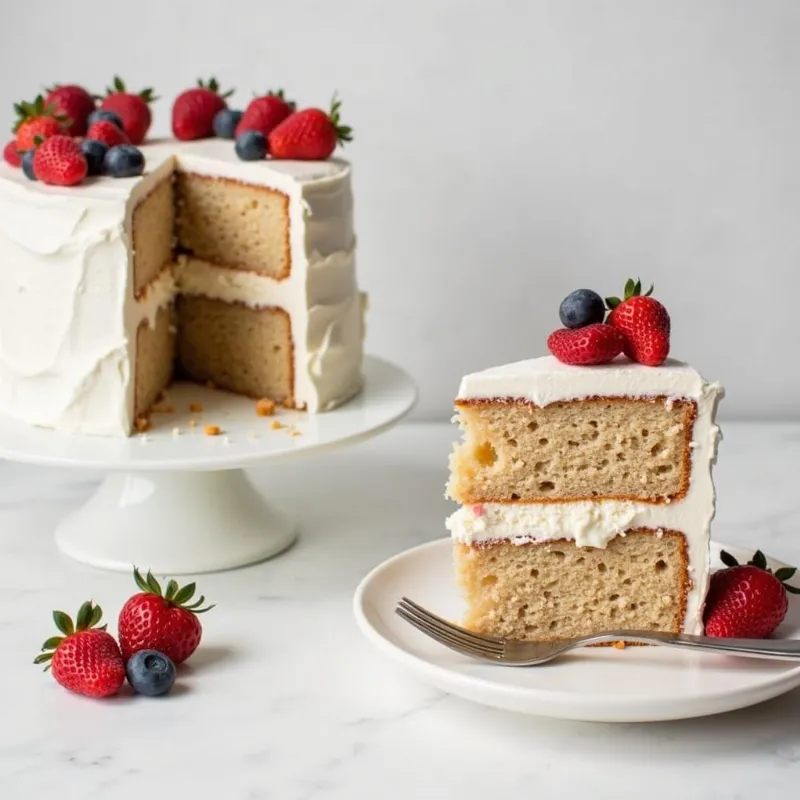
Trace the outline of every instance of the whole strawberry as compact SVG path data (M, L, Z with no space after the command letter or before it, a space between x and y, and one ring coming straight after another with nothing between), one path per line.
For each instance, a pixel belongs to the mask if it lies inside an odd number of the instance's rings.
M58 629L64 636L55 636L46 640L42 646L42 652L34 660L35 664L46 664L45 671L51 668L54 679L62 686L76 693L97 698L110 696L116 693L122 685L126 677L125 666L119 647L113 637L105 631L106 626L96 627L102 618L102 609L88 600L81 606L74 623L68 615L61 611L53 611L53 618Z
M168 581L165 592L150 571L144 579L135 567L134 579L141 592L134 595L127 601L120 612L118 623L118 632L121 649L126 660L141 650L156 650L168 656L177 665L189 658L199 645L202 634L202 627L197 615L210 610L214 606L201 607L206 600L203 596L191 603L196 588L193 582L181 588L174 580Z
M62 186L73 186L82 182L88 174L88 164L79 144L71 137L60 134L48 138L36 148L33 158L33 170L36 178L46 184Z
M172 112L172 133L178 140L185 141L206 138L213 135L213 124L214 118L218 112L227 107L226 100L233 92L233 90L220 94L218 82L213 78L206 82L198 79L198 85L179 94L173 105Z
M293 102L285 100L283 90L279 90L251 100L237 125L235 133L237 137L245 131L257 131L266 136L276 127L294 112L296 106Z
M147 88L138 93L127 92L124 82L115 75L112 87L106 89L107 93L100 103L100 108L117 113L122 121L123 129L131 144L140 145L144 140L150 127L152 119L149 104L157 99L154 95L152 88Z
M665 307L651 296L653 287L645 294L641 295L642 281L629 279L625 287L624 299L613 297L605 299L611 312L606 321L624 333L626 340L625 354L632 360L647 366L660 366L669 355L670 341L670 317Z
M292 114L271 131L268 138L269 151L273 158L280 159L311 160L324 160L330 157L339 143L352 141L352 131L350 127L341 125L339 112L341 104L334 96L329 114L318 108L309 108Z
M87 133L86 139L101 142L110 148L122 144L131 144L130 140L125 132L112 122L105 120L101 120L91 124Z
M13 129L16 137L16 144L18 151L23 152L34 148L38 142L56 134L62 133L71 121L61 113L52 105L46 104L42 96L38 95L33 103L23 102L13 105L18 117Z
M3 158L11 167L19 167L21 164L21 155L17 148L16 140L10 140L5 146L3 150Z
M84 136L88 127L88 117L95 109L95 99L86 89L77 85L57 85L47 90L48 94L45 98L45 104L54 107L58 113L69 119L69 124L65 125L65 133L74 136Z
M550 351L561 362L572 365L595 365L608 363L621 353L625 344L624 336L615 328L604 323L595 323L578 328L565 328L554 331L548 338L547 344Z
M796 569L787 567L776 570L774 574L769 570L763 553L759 550L747 564L742 565L729 553L722 551L721 558L726 567L712 574L704 612L705 632L708 636L731 638L765 638L772 634L785 617L788 609L788 592L800 595L800 590L784 583L795 575Z

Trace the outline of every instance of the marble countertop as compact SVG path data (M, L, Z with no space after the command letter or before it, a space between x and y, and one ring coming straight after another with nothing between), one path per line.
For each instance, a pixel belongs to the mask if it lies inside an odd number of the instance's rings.
M350 614L353 589L368 569L401 550L444 535L446 460L455 434L452 426L408 424L354 448L249 473L283 509L299 519L302 538L282 557L247 569L198 577L199 588L218 607L204 617L204 643L180 673L177 691L160 701L125 696L95 702L68 693L30 662L52 629L51 609L74 611L89 596L104 607L114 632L116 611L135 588L129 575L94 570L61 556L51 542L56 520L87 498L100 475L0 463L0 796L3 800L107 798L125 800L164 795L231 800L393 800L403 798L567 797L574 792L599 800L635 797L717 800L786 798L800 781L800 690L754 708L716 717L668 723L611 725L540 719L476 706L419 683L367 644ZM800 424L726 424L717 471L718 511L713 534L718 540L760 548L782 560L800 564Z

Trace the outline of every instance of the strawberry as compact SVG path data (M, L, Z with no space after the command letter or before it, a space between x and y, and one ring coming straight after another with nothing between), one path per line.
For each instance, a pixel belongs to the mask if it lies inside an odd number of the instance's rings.
M87 133L86 139L102 142L110 148L120 144L130 144L130 140L126 133L118 127L112 122L105 120L101 120L91 124Z
M57 85L47 90L48 94L45 98L45 104L54 107L60 113L69 119L69 124L65 125L66 133L73 136L81 136L86 133L88 126L88 117L95 109L95 101L92 95L82 87L75 85Z
M333 152L338 144L353 140L351 127L341 125L339 113L341 104L334 95L330 112L326 114L323 110L316 108L305 109L289 116L269 133L268 141L270 154L276 159L321 160L327 159Z
M564 328L554 331L548 338L547 344L551 352L558 360L570 365L594 365L608 363L623 351L625 344L624 336L615 328L604 323L595 323L578 328Z
M106 626L96 627L102 618L102 609L88 600L80 608L74 624L71 618L62 611L54 611L53 616L56 626L63 636L55 636L46 640L42 646L42 651L34 660L35 664L46 664L45 671L52 669L53 676L60 685L76 693L92 697L105 697L115 694L121 687L126 677L125 666L119 647L113 637L105 631Z
M120 612L118 624L118 631L121 649L126 660L139 651L148 649L159 651L170 657L176 665L186 660L198 647L202 634L202 627L196 615L210 610L213 606L201 608L206 599L202 596L189 605L196 588L193 582L181 588L174 580L169 580L164 593L155 577L149 571L144 579L135 567L134 579L141 592L134 595L126 602Z
M293 102L285 100L283 90L279 90L253 99L246 108L236 128L236 137L248 130L257 131L266 136L279 124L294 112L296 106Z
M36 146L38 140L43 140L53 135L64 132L64 127L72 122L58 111L54 106L46 104L42 96L38 95L33 103L23 102L14 105L18 118L13 130L16 135L16 145L18 151L23 152Z
M48 138L36 148L33 160L33 168L36 178L46 184L64 186L71 186L79 184L86 177L88 170L88 165L79 145L69 136L61 134Z
M668 355L670 346L670 317L665 307L651 296L653 287L644 295L641 294L641 281L629 279L626 284L623 301L615 297L607 298L606 302L611 312L606 321L624 333L627 341L624 352L632 360L648 366L658 366L664 362Z
M115 75L112 87L106 89L107 93L100 103L100 109L116 112L122 120L123 128L131 144L140 145L144 140L151 124L151 115L149 104L157 99L154 95L152 88L147 88L136 94L127 91L124 82Z
M213 78L206 83L202 80L198 80L198 85L179 94L173 105L172 112L172 133L178 139L184 141L210 137L213 133L213 121L216 114L227 106L226 99L232 94L233 90L220 94L217 80Z
M705 632L708 636L731 638L765 638L772 634L785 617L788 607L787 592L800 595L800 589L784 583L795 575L796 568L787 567L776 570L774 574L769 569L763 553L759 550L747 564L742 565L729 553L722 551L721 558L726 567L712 574L704 612Z
M5 145L3 152L3 157L6 162L13 167L19 167L21 164L21 155L17 149L16 140L11 140Z

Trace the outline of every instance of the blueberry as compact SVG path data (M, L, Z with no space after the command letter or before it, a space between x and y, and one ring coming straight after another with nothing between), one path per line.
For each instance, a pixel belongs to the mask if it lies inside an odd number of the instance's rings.
M104 169L104 160L108 150L108 146L105 143L93 140L83 140L80 145L81 150L86 159L88 166L88 175L99 175L103 173Z
M116 112L102 109L97 109L90 114L88 118L88 125L90 126L94 123L100 121L107 121L111 122L121 129L123 129L123 123L121 117Z
M142 152L134 145L122 144L111 147L105 155L104 164L105 171L111 176L117 178L123 178L141 175L144 170L145 161Z
M562 324L568 328L578 328L603 321L605 314L605 302L596 292L586 289L579 289L569 294L561 303L559 313Z
M33 181L37 180L33 170L33 160L35 152L35 148L31 148L24 153L21 160L21 167L26 177Z
M164 654L155 650L143 650L134 654L128 661L126 667L126 673L129 683L137 693L148 696L159 696L167 693L173 686L175 679L175 666L172 660Z
M266 157L267 151L267 141L265 136L261 133L257 131L245 131L236 138L235 145L235 150L238 157L243 160L248 161L260 160Z
M219 111L215 116L213 122L213 126L214 134L218 137L228 139L236 139L235 130L242 116L242 112L225 108Z

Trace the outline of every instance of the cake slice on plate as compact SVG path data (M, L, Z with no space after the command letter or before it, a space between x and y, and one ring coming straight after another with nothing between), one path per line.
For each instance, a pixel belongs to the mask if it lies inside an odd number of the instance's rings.
M455 406L463 437L452 455L448 496L461 505L446 522L454 541L454 561L467 606L464 623L473 630L502 637L551 640L621 628L700 633L709 576L710 527L716 506L712 473L720 433L715 418L722 387L709 382L688 364L668 358L669 323L642 327L640 316L661 305L629 284L628 296L604 322L604 309L549 338L552 355L493 368L463 377ZM632 311L635 328L627 332Z

